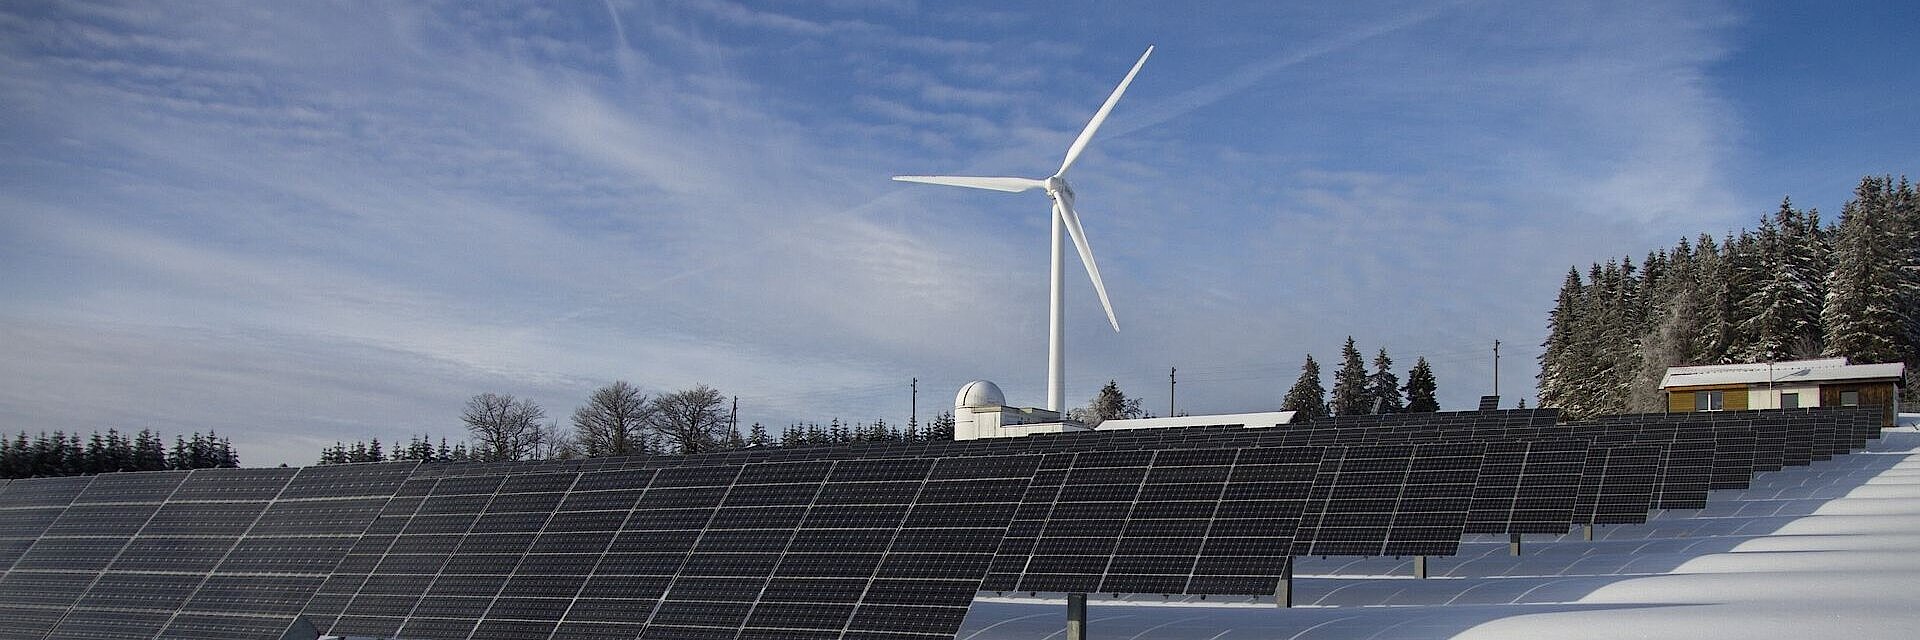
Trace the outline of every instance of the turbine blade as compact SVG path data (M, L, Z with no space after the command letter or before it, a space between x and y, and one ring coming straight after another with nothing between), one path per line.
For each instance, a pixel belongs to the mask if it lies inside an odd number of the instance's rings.
M1112 326L1116 333L1120 330L1101 277L1078 216L1069 203L1057 202L1054 207L1056 215L1061 216L1074 243Z
M1045 181L1031 178L1007 177L936 176L894 176L892 180L899 181L962 187L1009 192L1020 192L1045 187Z
M1093 117L1070 147L1059 170L1055 175L1064 175L1075 162L1112 110L1153 50L1151 44Z

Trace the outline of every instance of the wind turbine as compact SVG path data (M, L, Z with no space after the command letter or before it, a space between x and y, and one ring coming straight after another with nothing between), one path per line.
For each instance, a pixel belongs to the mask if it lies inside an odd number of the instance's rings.
M947 176L895 176L892 180L1011 192L1043 189L1052 202L1049 331L1049 357L1046 410L1064 412L1064 338L1063 315L1064 292L1063 227L1073 241L1113 329L1118 332L1119 326L1074 205L1074 194L1065 177L1152 52L1150 45L1070 146L1058 171L1046 178Z

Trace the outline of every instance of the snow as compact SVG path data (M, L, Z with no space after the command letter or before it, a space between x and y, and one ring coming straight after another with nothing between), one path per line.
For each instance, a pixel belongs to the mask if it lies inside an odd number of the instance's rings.
M1749 489L1714 492L1706 510L1658 513L1644 525L1602 527L1590 543L1576 535L1527 537L1521 558L1508 555L1504 537L1473 537L1456 557L1431 559L1432 579L1411 579L1411 561L1388 558L1307 558L1299 560L1294 609L1277 608L1270 599L1199 600L1133 596L1123 601L1090 599L1089 638L1226 640L1312 638L1686 638L1920 638L1920 608L1908 603L1920 595L1920 431L1890 430L1864 452L1757 476ZM1064 638L1064 600L1057 598L982 597L975 602L958 638L969 640ZM1920 422L1920 415L1902 414L1903 425Z
M1660 385L1660 389L1737 384L1798 383L1844 381L1899 381L1905 376L1904 363L1848 364L1845 358L1763 363L1751 363L1669 367Z

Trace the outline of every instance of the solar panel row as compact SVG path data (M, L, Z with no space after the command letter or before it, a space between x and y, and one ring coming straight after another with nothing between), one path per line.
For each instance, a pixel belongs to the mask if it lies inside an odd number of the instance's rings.
M1451 555L1463 533L1561 533L1571 525L1644 522L1649 509L1703 506L1710 488L1744 486L1752 474L1857 449L1879 431L1872 411L1815 410L1624 416L1565 426L1548 410L1341 417L1265 430L1233 426L1048 435L1006 440L759 449L700 456L459 465L388 464L127 474L13 481L0 489L0 638L277 638L300 615L328 633L398 638L951 638L976 591L1273 594L1295 555Z

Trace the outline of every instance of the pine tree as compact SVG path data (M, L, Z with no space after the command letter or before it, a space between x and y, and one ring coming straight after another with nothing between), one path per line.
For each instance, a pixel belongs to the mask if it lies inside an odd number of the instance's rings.
M1437 400L1437 383L1428 361L1420 356L1408 374L1407 381L1403 388L1407 398L1405 412L1436 412L1440 410Z
M1901 267L1901 288L1903 292L1900 308L1906 312L1905 330L1902 334L1901 349L1909 378L1904 391L1905 401L1920 403L1920 366L1920 192L1903 175L1894 189L1890 210L1893 215L1896 237L1904 248L1896 258Z
M1556 300L1555 306L1548 314L1548 336L1541 345L1543 349L1539 357L1540 371L1537 377L1541 400L1545 406L1563 407L1575 400L1578 378L1586 369L1585 361L1588 348L1583 342L1581 314L1584 310L1585 287L1577 268L1570 267ZM1409 373L1409 396L1408 411L1417 411L1412 400L1413 374Z
M926 440L931 442L950 441L954 439L954 418L951 412L943 412L930 422L926 434Z
M1367 394L1367 374L1363 360L1353 338L1349 335L1342 351L1342 366L1334 373L1334 381L1329 402L1329 413L1337 416L1367 414L1371 409L1370 399Z
M90 475L110 470L106 444L102 435L97 431L91 434L84 452L84 462L82 466L82 473Z
M1309 353L1302 367L1302 371L1296 382L1284 397L1281 408L1284 411L1295 411L1294 420L1308 420L1326 416L1325 389L1322 385L1320 367Z
M164 447L163 440L157 433L144 428L136 437L133 444L134 452L134 469L141 471L154 471L169 469L169 459Z
M1903 272L1902 231L1893 212L1896 194L1890 178L1866 177L1842 211L1833 252L1833 269L1827 280L1828 291L1822 316L1826 337L1825 351L1828 355L1843 356L1858 364L1903 361L1902 345L1905 341L1900 328L1909 326L1911 315L1902 305L1913 296L1914 284Z
M748 446L764 446L771 445L773 441L765 427L760 422L756 422L751 425L747 441Z
M1772 218L1763 218L1754 245L1757 254L1750 262L1758 271L1744 280L1751 288L1742 301L1743 319L1739 330L1753 339L1743 359L1749 361L1770 361L1787 360L1818 353L1814 347L1820 342L1820 320L1825 274L1822 242L1816 213L1802 212L1793 208L1790 200L1784 200Z
M1396 413L1404 411L1404 403L1402 399L1399 379L1392 369L1392 362L1385 349L1381 347L1372 362L1374 372L1368 377L1367 390L1369 410L1377 408L1377 413Z
M1130 398L1119 389L1116 381L1111 380L1100 389L1087 407L1072 412L1074 417L1092 429L1107 420L1137 418L1141 416L1140 399Z
M1700 321L1705 330L1700 337L1698 349L1701 356L1698 364L1714 364L1730 362L1738 346L1735 325L1739 319L1735 293L1731 283L1733 243L1731 237L1722 243L1715 244L1712 236L1704 234L1699 239L1697 260L1699 267L1698 294L1701 298L1705 312Z

